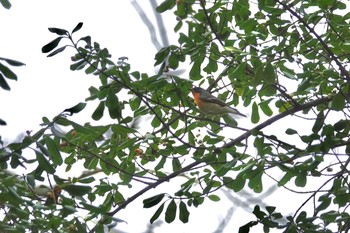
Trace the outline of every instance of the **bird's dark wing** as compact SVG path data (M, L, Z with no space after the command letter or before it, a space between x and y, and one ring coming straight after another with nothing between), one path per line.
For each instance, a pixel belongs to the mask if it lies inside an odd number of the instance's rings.
M203 100L208 102L215 103L221 106L228 106L225 102L218 98L210 94L210 93L206 91L199 97Z

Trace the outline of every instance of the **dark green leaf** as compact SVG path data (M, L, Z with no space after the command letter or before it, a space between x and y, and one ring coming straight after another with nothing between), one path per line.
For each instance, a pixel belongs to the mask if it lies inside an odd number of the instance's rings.
M150 222L151 224L158 219L164 208L164 203L162 203L152 217L151 216Z
M9 65L14 66L22 66L26 64L23 63L12 59L4 58L0 58L0 60L3 60L9 64Z
M325 194L325 195L320 196L319 200L317 200L321 202L321 204L317 206L316 210L319 211L325 210L330 204L332 199L333 198L329 197L329 194Z
M167 10L168 10L172 9L175 5L175 0L166 0L160 4L156 9L156 10L158 13L162 13L166 11Z
M54 141L49 137L45 137L45 142L47 146L47 148L50 154L50 156L55 165L62 165L63 161L58 147Z
M17 75L13 72L6 66L1 63L0 64L0 72L2 72L5 77L13 80L17 80Z
M248 233L250 232L250 228L258 224L260 222L256 221L252 221L244 225L239 228L239 233Z
M313 133L318 133L322 127L324 123L325 118L324 115L323 111L322 111L318 113L317 118L312 128Z
M64 112L69 112L70 115L72 115L76 113L78 113L84 109L86 105L86 103L82 102L81 102L76 105L70 108L64 110Z
M255 73L254 77L252 81L252 85L256 87L257 86L260 84L263 79L264 75L263 74L263 66L261 65L257 67Z
M246 181L243 177L243 175L238 175L232 182L232 190L236 192L237 192L243 189L244 186Z
M254 209L252 213L259 219L261 220L262 219L266 216L266 213L260 210L260 209L259 205L255 205Z
M82 60L81 60L71 65L70 64L70 68L72 71L79 70L83 69L87 64L87 63L84 59Z
M258 123L260 119L259 113L258 106L255 101L252 106L252 110L251 119L252 123Z
M6 81L2 74L0 74L0 86L2 89L10 91L11 88L10 87Z
M260 107L262 111L263 111L266 116L270 116L274 113L273 112L269 106L270 101L264 101L260 103Z
M112 92L110 92L107 97L106 102L106 107L108 108L109 114L112 119L120 118L121 116L121 108L119 100L116 94Z
M0 118L0 125L6 125L6 122ZM1 141L1 137L0 139Z
M56 28L48 28L49 31L53 33L55 33L59 35L68 35L68 31L64 29Z
M50 174L54 174L55 173L55 169L43 155L43 154L37 151L36 152L36 157L38 161L40 168L44 170Z
M83 23L81 22L79 23L78 23L74 29L73 29L71 34L72 34L77 31L81 29L83 25Z
M178 158L174 158L172 161L173 172L174 171L175 172L181 169L182 167L180 162Z
M83 37L79 39L82 40L86 42L87 44L87 45L91 46L91 37L89 36L85 36L87 37Z
M101 101L98 106L95 110L92 115L92 119L94 119L96 121L100 120L102 118L105 106L105 102L103 101Z
M307 182L307 171L300 171L296 177L295 181L295 185L299 187L305 187L305 186Z
M188 222L190 212L189 214L189 211L187 209L187 208L186 204L182 201L180 201L179 208L179 220L180 218L181 222L186 223Z
M64 51L67 46L63 46L63 47L57 49L51 53L47 55L47 57L51 57L63 51Z
M42 144L40 142L36 142L37 147L39 147L40 151L46 156L50 158L50 154L46 147Z
M200 75L201 70L201 66L203 61L202 59L196 59L193 64L189 74L191 80L199 80L201 77L201 73Z
M274 68L271 63L267 63L264 69L263 73L263 77L264 81L268 84L274 84L276 79L276 74Z
M305 211L301 211L299 215L298 215L296 219L296 223L304 222L306 220L307 214Z
M79 197L83 196L87 194L91 191L92 188L90 186L86 186L78 185L68 184L63 186L62 189L66 191L72 196L79 196Z
M47 53L51 51L57 47L60 41L63 37L59 37L55 39L49 43L42 47L42 53Z
M158 194L152 197L148 198L144 200L143 201L143 206L144 208L148 208L152 207L156 205L164 198L165 194L166 193L160 193L162 194Z
M296 130L289 128L285 131L286 134L291 135L298 134L298 132Z
M331 103L330 101L330 107L332 110L339 111L343 110L345 106L345 102L346 104L345 98L343 93L340 92L333 96Z
M278 183L278 186L283 186L288 182L289 182L292 177L294 177L294 174L291 172L287 172L280 180Z
M91 183L95 181L95 178L93 177L89 177L87 178L79 179L78 182L81 183L85 183L86 184Z
M11 7L11 3L7 0L0 0L1 5L6 9L10 9Z
M220 197L216 195L212 194L213 195L209 195L208 198L212 201L216 202L220 201Z
M266 206L265 208L269 214L272 214L276 209L276 207L272 206Z
M166 210L165 215L165 221L168 223L170 223L174 221L176 216L177 207L175 202L173 199L169 204Z
M174 30L174 32L178 32L182 27L183 25L183 21L181 20L175 25Z

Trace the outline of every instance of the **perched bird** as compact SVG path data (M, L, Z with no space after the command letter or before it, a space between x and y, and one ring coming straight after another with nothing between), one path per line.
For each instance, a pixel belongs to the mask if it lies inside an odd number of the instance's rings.
M238 115L243 117L247 116L241 113L236 109L229 106L223 101L212 95L207 91L202 88L198 87L195 87L191 89L191 91L193 96L196 104L201 111L202 112L207 115L220 115L228 113Z

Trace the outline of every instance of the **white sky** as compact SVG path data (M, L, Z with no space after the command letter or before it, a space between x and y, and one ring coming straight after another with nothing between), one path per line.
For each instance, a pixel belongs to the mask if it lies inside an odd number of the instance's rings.
M18 76L18 82L9 81L11 92L0 90L0 101L1 107L0 118L7 122L7 127L0 127L0 134L4 140L12 140L27 130L38 130L42 116L46 116L50 119L65 109L72 106L88 97L88 88L95 83L96 76L88 76L82 71L71 72L69 68L70 58L75 51L67 49L62 53L50 58L41 53L41 47L54 39L56 35L48 31L47 27L55 27L72 30L78 22L84 22L84 27L74 35L78 38L89 35L103 47L107 47L116 62L121 55L128 57L133 70L149 73L153 73L154 56L156 51L150 40L148 31L129 1L107 1L77 0L73 1L65 0L58 1L36 0L21 1L17 0L11 0L12 6L10 10L0 9L0 23L2 34L0 38L0 56L17 60L26 63L25 67L11 67ZM178 219L172 224L164 224L156 232L195 232L210 233L215 230L219 222L225 215L232 203L225 201L216 203L206 200L207 204L196 208L190 208L190 220L188 224L182 224ZM142 200L162 191L167 191L174 186L172 182L152 191L136 201L115 217L126 220L128 224L123 223L117 228L130 233L138 233L144 231L150 218L157 208L142 209ZM264 201L275 206L285 206L284 213L293 212L303 198L297 202L296 197L286 196L286 192L283 190L276 196ZM250 221L255 220L252 214L241 211L236 211L225 232L238 232L238 228ZM173 15L167 13L166 24L169 34L170 43L176 43L177 38L172 33L173 26L177 23ZM96 105L89 105L90 112L86 113L86 118L82 122L93 121L90 116ZM145 8L150 9L147 1L139 1ZM262 232L261 228L254 227L251 232ZM218 192L221 197L225 199L224 195ZM238 197L242 194L232 194ZM153 15L149 16L154 19Z

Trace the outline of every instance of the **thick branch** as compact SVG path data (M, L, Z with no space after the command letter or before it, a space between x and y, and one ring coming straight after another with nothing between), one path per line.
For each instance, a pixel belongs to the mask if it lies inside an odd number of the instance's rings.
M264 128L281 119L287 116L303 110L329 102L332 98L325 97L323 98L317 99L313 101L306 103L302 105L299 105L287 110L286 111L279 114L270 118L264 122L260 124L236 138L229 142L225 144L220 148L215 149L218 151L223 148L227 148L231 147L244 140L251 136L253 132L259 131Z

